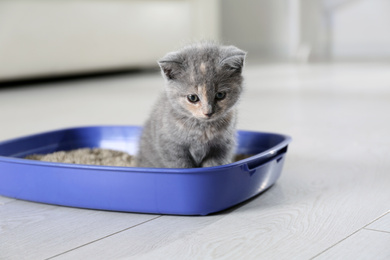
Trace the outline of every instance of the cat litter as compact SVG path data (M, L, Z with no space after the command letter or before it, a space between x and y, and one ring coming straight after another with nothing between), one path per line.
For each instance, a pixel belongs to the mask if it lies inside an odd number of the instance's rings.
M112 150L108 149L94 148L82 148L68 151L58 151L53 153L45 154L36 154L30 155L25 157L25 159L37 160L49 162L53 162L70 163L76 164L99 165L114 166L135 167L135 162L134 157L129 154L125 152Z
M184 169L127 167L131 164L131 159L124 154L136 155L142 128L137 126L93 126L57 130L0 142L0 195L36 202L83 208L130 212L185 215L208 215L234 206L257 195L272 186L280 176L291 138L281 134L243 131L237 131L238 146L235 154L244 155L241 160L225 165L203 168L188 168ZM109 150L111 154L119 151L123 160L129 163L118 166L79 164L60 162L51 162L25 159L25 157L37 154L46 154L64 151L78 150L93 154L93 150L86 148L99 148L94 155L96 160L105 160L97 158L102 151Z
M25 159L37 160L49 162L53 162L70 163L77 164L98 165L115 166L136 167L135 157L125 152L99 148L82 148L68 151L59 151L47 154L35 154L26 156ZM236 155L233 161L238 161L243 159L248 158L253 155Z

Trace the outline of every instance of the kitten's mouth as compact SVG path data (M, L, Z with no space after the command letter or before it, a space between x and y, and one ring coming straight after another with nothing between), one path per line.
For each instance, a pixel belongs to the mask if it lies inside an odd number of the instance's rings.
M199 118L202 120L207 121L211 121L215 119L216 118L218 117L214 115L216 114L211 114L213 115L205 115Z

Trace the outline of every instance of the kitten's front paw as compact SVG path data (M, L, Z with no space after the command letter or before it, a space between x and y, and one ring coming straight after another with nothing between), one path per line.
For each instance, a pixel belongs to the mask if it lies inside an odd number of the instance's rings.
M210 167L219 166L231 163L233 161L229 160L216 160L210 159L212 160L207 160L202 163L201 167Z

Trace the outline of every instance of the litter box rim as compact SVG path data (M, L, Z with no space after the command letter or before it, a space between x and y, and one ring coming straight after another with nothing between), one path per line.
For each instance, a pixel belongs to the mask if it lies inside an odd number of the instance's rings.
M96 170L100 170L104 171L109 170L130 172L135 171L141 171L149 173L181 173L184 171L191 173L200 172L206 172L224 169L233 168L257 159L259 159L268 155L273 155L282 148L288 146L292 140L291 136L272 132L260 132L248 130L237 130L236 134L263 134L281 138L284 140L277 145L262 152L241 160L224 165L198 168L159 168L137 167L116 166L96 165L78 164L55 162L48 162L14 157L4 156L0 155L0 161L22 164L26 164L30 165L58 167ZM93 128L135 128L142 129L142 126L128 125L94 125L90 126L78 126L52 130L10 139L8 140L0 141L0 146L8 143L12 143L26 139L32 138L57 132L72 131Z

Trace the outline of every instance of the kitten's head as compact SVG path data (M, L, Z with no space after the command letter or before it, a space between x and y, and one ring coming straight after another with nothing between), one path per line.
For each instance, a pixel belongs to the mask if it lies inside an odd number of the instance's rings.
M219 118L227 113L237 102L242 91L242 70L246 53L243 51L233 46L221 46L209 43L201 43L186 47L176 52L169 53L158 62L160 66L163 76L166 80L166 86L167 96L170 102L177 112L201 120L211 120Z

